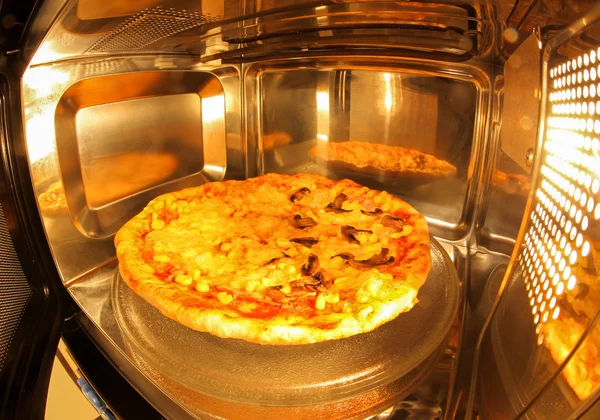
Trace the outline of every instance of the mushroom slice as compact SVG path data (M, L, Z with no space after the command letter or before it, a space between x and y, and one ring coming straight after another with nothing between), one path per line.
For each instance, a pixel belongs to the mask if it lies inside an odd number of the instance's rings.
M402 231L405 224L405 222L403 219L389 215L382 216L381 223L383 226L392 228L398 231Z
M356 260L352 254L348 253L341 253L334 256L335 257L340 257L348 261L349 264L355 268L369 268L393 263L396 259L392 256L386 256L389 252L389 248L382 248L380 254L375 255L366 260Z
M294 202L300 200L305 196L311 192L307 187L303 187L298 190L292 194L289 198L291 202Z
M278 289L279 288L269 287L266 292L266 296L278 303L282 303L285 299L286 297L285 293Z
M300 244L310 248L311 247L319 242L319 240L312 237L305 237L303 238L298 238L290 239L290 242L292 242Z
M373 267L381 265L386 265L394 262L395 258L392 256L388 257L389 249L387 248L382 248L380 254L373 256L366 260L351 260L350 262L355 268L360 267Z
M365 215L374 216L380 215L383 211L379 208L374 209L376 210L371 211L361 210L361 213Z
M346 252L342 252L344 253L340 253L333 256L332 258L339 257L345 260L350 260L354 259L354 255L350 253Z
M308 260L307 264L303 265L301 268L301 273L306 276L311 276L316 273L319 269L319 263L318 256L315 256L317 255L311 253L308 258Z
M343 237L351 243L361 244L355 236L358 233L372 233L372 231L370 230L360 230L348 225L346 225L341 227L341 232Z
M325 211L331 212L340 213L350 212L352 210L348 210L342 209L342 205L345 200L346 202L347 196L343 193L339 193L336 197L333 202L329 204L325 207Z
M333 284L334 282L330 275L325 270L321 268L312 277L317 280L319 281L320 285L321 285L326 288L324 289L329 289Z
M268 261L263 264L263 266L266 266L270 264L273 264L279 261L282 257L275 257Z
M291 219L291 224L295 227L299 229L303 229L314 226L318 223L311 218L309 217L303 217L297 214Z

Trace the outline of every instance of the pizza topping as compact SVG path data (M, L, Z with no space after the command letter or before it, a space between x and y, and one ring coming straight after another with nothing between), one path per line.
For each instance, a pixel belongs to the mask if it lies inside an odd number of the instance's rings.
M387 256L389 252L389 248L382 248L380 253L371 257L366 260L356 260L353 254L345 252L336 255L332 258L339 257L347 261L351 266L355 268L368 268L377 266L390 264L394 262L395 258L392 256Z
M196 289L198 292L205 293L209 291L210 290L210 286L208 284L202 283L197 283L196 285Z
M316 299L315 302L315 309L320 310L324 310L325 308L325 304L326 304L324 296L321 294L319 294Z
M312 237L305 237L303 238L296 238L290 239L290 243L291 242L297 243L310 248L311 247L319 242L319 240Z
M374 209L376 210L371 211L361 210L361 213L365 215L374 216L380 215L383 212L382 209L378 208Z
M344 213L352 211L343 209L342 208L343 203L346 201L347 197L344 193L339 193L336 197L333 202L327 205L325 209L325 211L338 213Z
M308 260L307 264L303 265L301 269L301 273L306 276L311 276L316 273L319 268L319 262L318 257L314 254L310 254L308 258Z
M344 225L346 226L342 226L341 231L343 237L351 243L360 244L360 241L354 236L358 233L370 233L368 234L374 233L370 230L360 230L348 225Z
M309 217L303 217L297 214L291 219L291 224L295 227L299 229L303 229L314 226L318 223Z
M315 273L312 277L319 282L319 285L321 285L328 289L333 285L333 280L329 274L322 268L316 273Z
M389 215L385 215L381 220L381 223L383 226L392 228L398 231L403 231L405 225L405 221L403 219Z
M310 193L312 191L306 187L304 187L298 190L293 194L289 198L291 202L295 202L301 200L306 195Z
M266 296L270 298L277 303L282 303L286 298L286 294L284 293L276 287L269 287L266 292Z

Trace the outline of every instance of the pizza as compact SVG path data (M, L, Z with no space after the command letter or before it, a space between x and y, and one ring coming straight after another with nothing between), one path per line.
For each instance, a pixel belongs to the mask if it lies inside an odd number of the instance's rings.
M243 181L214 182L157 197L117 232L115 239L120 275L132 290L169 317L190 328L225 338L235 338L268 345L287 345L311 343L347 337L371 331L416 305L418 289L425 283L431 264L427 221L409 204L385 192L372 190L348 180L335 181L318 175L306 174L289 175L269 174Z
M554 360L559 364L563 363L594 318L600 304L600 282L598 278L600 271L600 243L594 242L587 238L592 245L588 256L584 257L580 255L579 260L572 268L572 273L577 277L577 282L572 289L566 287L558 302L561 311L556 319L551 318L542 327L541 331L544 335L544 344L549 350ZM594 326L586 339L563 370L563 375L579 399L584 400L600 385L600 328Z
M63 211L66 211L67 206L62 181L56 181L48 186L38 197L39 206L42 213L51 216L57 215Z
M530 180L528 176L523 174L511 174L495 169L492 182L493 186L510 195L527 196L530 189Z
M309 157L319 164L343 173L365 175L382 178L384 182L392 181L398 183L416 186L428 183L437 180L455 176L457 172L456 167L445 161L419 151L402 147L356 141L346 141L344 142L320 142L309 151Z

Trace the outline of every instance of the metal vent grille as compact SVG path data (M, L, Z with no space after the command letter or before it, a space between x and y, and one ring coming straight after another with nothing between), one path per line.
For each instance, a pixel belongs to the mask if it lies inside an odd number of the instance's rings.
M181 32L209 23L221 20L221 16L214 16L197 12L188 12L175 9L164 9L159 7L145 9L136 14L92 45L85 53L116 52L123 52L140 50L158 41Z
M2 372L13 338L32 293L24 274L13 246L2 207L0 204L0 372Z
M600 94L600 49L589 51L572 60L565 61L550 69L548 85L549 97L544 159L541 169L541 177L534 201L529 228L526 234L520 257L520 264L524 275L526 288L538 336L538 345L544 342L543 326L550 318L557 319L560 313L560 307L557 302L566 289L573 290L577 284L574 267L590 254L592 245L586 232L592 223L600 217L600 205L597 201L597 195L600 189Z

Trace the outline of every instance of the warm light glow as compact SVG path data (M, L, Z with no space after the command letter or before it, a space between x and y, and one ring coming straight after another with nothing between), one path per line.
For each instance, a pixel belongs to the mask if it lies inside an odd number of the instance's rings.
M560 308L558 305L554 310L552 316L553 319L557 319L559 316L560 312Z
M51 41L45 41L40 47L35 54L33 58L30 63L30 65L34 65L43 63L47 63L58 60L64 56L55 50L54 45Z
M569 280L567 286L567 287L569 290L573 290L576 284L576 278L573 274Z
M214 122L222 120L224 112L225 106L225 100L224 95L219 95L210 97L202 98L202 118L203 122L208 123Z
M54 66L42 66L38 67L28 68L23 75L23 83L24 89L31 89L34 97L39 98L45 98L51 94L56 89L60 88L60 86L68 81L69 77L68 73L58 69Z
M329 110L329 94L326 92L317 92L316 95L317 108L319 111L323 111L328 112Z
M26 120L25 131L26 129L27 149L29 158L32 163L44 158L54 151L54 108L51 108L44 110L45 112L34 115Z

